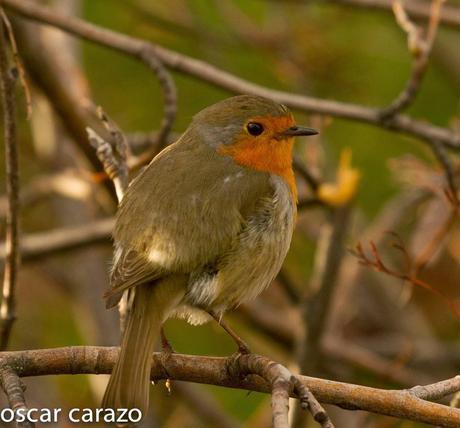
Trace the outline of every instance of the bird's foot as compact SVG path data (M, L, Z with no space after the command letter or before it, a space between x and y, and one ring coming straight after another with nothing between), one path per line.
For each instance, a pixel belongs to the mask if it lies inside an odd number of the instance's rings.
M161 358L163 367L167 376L165 382L165 386L169 394L171 394L172 388L172 382L169 374L167 370L166 365L167 361L171 355L175 353L174 349L165 335L163 326L160 331L161 344L162 352Z

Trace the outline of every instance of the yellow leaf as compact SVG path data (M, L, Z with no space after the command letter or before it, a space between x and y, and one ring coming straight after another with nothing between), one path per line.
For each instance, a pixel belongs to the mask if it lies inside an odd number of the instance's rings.
M319 186L317 193L318 198L329 205L334 206L342 206L348 203L353 198L356 193L361 175L359 171L351 166L352 153L350 149L344 149L341 154L335 183L324 183Z

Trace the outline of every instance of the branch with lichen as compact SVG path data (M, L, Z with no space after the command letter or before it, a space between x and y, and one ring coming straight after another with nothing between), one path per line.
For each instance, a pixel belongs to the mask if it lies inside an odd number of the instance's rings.
M98 157L107 175L114 184L118 201L120 202L129 183L127 160L130 152L127 140L119 128L107 115L100 106L97 108L98 116L111 138L110 142L105 140L100 136L92 128L87 127L88 138L91 145L95 148L97 157Z

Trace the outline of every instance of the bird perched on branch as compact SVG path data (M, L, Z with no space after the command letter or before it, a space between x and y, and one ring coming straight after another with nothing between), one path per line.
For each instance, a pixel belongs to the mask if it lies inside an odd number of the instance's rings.
M106 293L107 307L114 307L126 292L130 313L123 336L120 356L113 370L102 404L104 408L138 408L145 414L148 408L151 357L163 323L169 317L180 316L195 324L206 321L210 314L220 318L223 312L255 297L267 287L279 271L290 245L296 214L297 191L292 166L293 137L317 134L316 130L296 125L293 116L286 107L262 97L243 95L226 99L199 112L181 138L161 152L131 183L119 206L114 234L115 248L110 290Z

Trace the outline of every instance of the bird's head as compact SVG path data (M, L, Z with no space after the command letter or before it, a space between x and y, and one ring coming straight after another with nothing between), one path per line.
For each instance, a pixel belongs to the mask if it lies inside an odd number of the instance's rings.
M200 140L214 148L217 152L224 156L230 156L238 165L282 176L295 191L292 169L292 149L295 136L307 136L319 133L313 129L296 125L293 115L286 106L262 97L249 95L240 95L223 100L203 110L195 116L192 125L195 130L200 136Z

